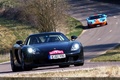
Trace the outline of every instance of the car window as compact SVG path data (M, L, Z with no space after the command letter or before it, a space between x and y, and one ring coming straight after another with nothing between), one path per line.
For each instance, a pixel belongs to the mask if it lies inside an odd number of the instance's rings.
M41 39L40 41L38 37L30 37L28 40L27 44L29 45L33 44L37 44L41 43Z
M56 42L69 41L69 39L65 36L61 34L44 34L40 35L35 35L31 36L26 40L26 44L29 45L36 44L47 43L52 42Z
M62 41L62 39L58 36L60 35L50 35L47 42L55 42Z
M105 16L101 15L97 15L99 16L93 16L89 17L90 20L94 19L103 18Z
M56 42L65 41L64 37L61 35L46 35L46 40L45 38L44 42Z

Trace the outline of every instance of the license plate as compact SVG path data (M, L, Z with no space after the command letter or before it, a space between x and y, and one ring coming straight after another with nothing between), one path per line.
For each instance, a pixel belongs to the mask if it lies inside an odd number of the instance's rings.
M96 25L98 27L101 25Z
M56 55L51 55L50 54L49 59L59 59L66 58L66 55L64 54L60 54Z

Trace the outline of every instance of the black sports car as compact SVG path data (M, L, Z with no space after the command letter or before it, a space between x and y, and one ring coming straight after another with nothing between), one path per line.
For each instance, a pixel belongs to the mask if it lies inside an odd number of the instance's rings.
M59 67L69 67L71 65L78 66L82 66L84 63L83 47L81 43L75 40L72 40L78 38L75 36L71 36L71 40L70 40L63 34L59 32L42 32L44 33L34 34L33 34L27 37L26 41L24 43L20 40L15 43L10 51L10 55L11 65L12 71L29 70L32 70L30 69L42 66L46 66L59 65Z

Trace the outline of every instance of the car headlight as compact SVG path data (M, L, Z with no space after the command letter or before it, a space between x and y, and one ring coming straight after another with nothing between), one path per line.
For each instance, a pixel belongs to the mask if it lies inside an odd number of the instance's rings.
M27 49L28 53L35 54L36 50L32 48L29 48Z
M76 43L72 45L71 50L71 51L75 51L79 49L80 48L79 44Z

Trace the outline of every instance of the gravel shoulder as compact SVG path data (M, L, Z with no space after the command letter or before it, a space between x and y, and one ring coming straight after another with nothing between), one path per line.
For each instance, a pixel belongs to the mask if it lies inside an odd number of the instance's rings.
M91 68L87 68L83 70L78 70L80 69L76 70L78 69L73 70L69 70L69 71L63 69L60 71L56 71L42 72L31 72L21 73L21 72L10 74L4 74L0 75L0 77L10 77L14 78L19 77L47 77L45 78L50 77L120 77L120 67L118 66L111 66L107 67L103 67Z

